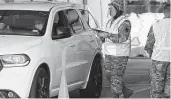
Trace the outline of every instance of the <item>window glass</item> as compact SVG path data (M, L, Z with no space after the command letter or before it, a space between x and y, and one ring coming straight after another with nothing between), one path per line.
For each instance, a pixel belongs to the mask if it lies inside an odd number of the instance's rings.
M94 18L89 11L84 10L80 9L80 11L83 17L89 26L94 29L97 29L98 27L94 19Z
M62 32L58 31L58 28L62 27L65 28L63 27L68 27L68 22L66 18L65 13L62 11L60 11L56 13L54 18L52 32L52 36L56 36L61 35Z
M77 12L75 11L77 10L71 9L67 10L66 11L67 17L69 22L71 26L71 27L75 33L79 33L83 31L83 27L82 22Z
M0 10L0 35L17 35L34 36L40 36L44 35L45 31L46 31L46 27L49 14L49 12L43 11L34 11L18 10Z

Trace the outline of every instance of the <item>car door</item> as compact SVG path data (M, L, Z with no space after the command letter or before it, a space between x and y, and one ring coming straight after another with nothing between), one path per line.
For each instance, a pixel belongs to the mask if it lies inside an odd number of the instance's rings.
M82 20L81 19L79 14L76 9L72 8L74 9L67 10L66 13L71 27L73 31L73 37L72 35L74 42L75 40L76 48L76 54L77 54L75 58L77 62L70 65L70 69L67 70L67 75L74 75L74 79L75 78L78 80L73 80L73 78L70 78L70 80L76 83L77 82L81 82L79 83L83 82L83 84L88 74L93 57L94 53L94 50L92 45L90 45L91 39L87 42L87 41L83 35L88 33L87 30L86 30Z
M62 68L68 69L67 65L73 63L77 61L73 58L77 56L76 52L75 41L74 41L69 28L67 19L63 10L67 9L68 8L63 8L59 10L56 10L52 13L54 13L54 18L53 18L51 35L52 43L50 44L51 48L50 48L52 55L53 70L52 79L52 84L51 88L55 90L58 88L59 88L62 72ZM67 76L67 82L68 84L71 83L70 76L74 81L73 75ZM66 33L68 29L69 33L68 31L68 36L64 37L61 35L65 35L62 33ZM65 31L59 31L63 29L63 30L66 29ZM69 35L70 33L70 37Z
M83 9L79 9L79 10L81 13L82 17L85 22L85 24L89 25L88 26L86 34L85 32L84 35L85 37L88 42L89 42L93 49L94 50L100 49L101 48L100 44L101 46L100 41L101 43L99 36L98 38L97 33L99 32L95 31L99 29L99 25L98 24L95 20L91 13L88 11Z

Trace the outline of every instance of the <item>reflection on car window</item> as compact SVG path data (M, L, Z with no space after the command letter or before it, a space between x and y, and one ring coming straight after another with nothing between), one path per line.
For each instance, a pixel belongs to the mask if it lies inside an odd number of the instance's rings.
M44 34L46 30L46 26L49 13L50 12L40 11L32 11L16 10L0 10L0 35L20 35L35 36L39 36L44 35Z
M67 13L68 20L71 25L71 27L75 33L79 33L84 30L83 29L82 21L81 21L79 16L77 12L75 11L77 10L71 9L67 10L66 11L66 15Z

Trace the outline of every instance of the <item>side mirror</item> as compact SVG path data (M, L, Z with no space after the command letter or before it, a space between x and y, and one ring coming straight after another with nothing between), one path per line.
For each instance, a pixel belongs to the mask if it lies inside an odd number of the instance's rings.
M57 36L52 36L53 41L54 39L58 39L67 38L71 36L70 28L68 27L58 27L56 28Z
M139 38L138 37L134 37L131 41L131 46L139 46L140 44Z

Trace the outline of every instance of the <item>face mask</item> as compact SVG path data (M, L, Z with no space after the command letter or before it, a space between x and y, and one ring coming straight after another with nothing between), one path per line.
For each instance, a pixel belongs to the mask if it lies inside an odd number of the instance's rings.
M112 18L113 17L116 15L117 11L114 7L110 6L109 8L109 12Z
M42 30L43 26L43 24L39 24L41 23L37 24L36 23L35 27L40 30Z

